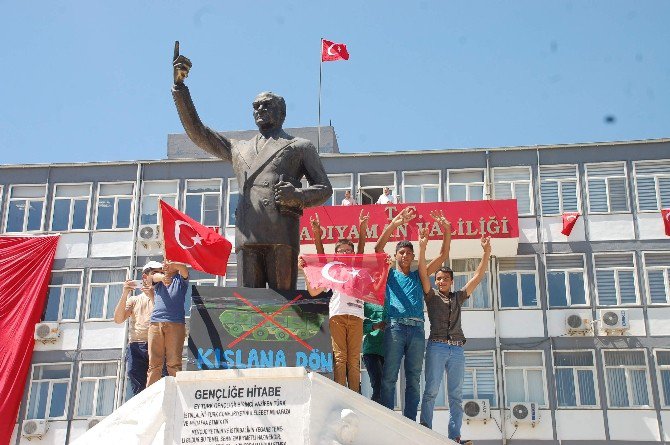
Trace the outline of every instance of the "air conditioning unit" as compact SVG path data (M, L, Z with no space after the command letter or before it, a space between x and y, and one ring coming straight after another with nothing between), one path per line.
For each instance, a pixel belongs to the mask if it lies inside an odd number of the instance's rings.
M162 248L162 239L160 230L160 226L157 224L147 224L139 226L138 239L144 248L148 250L154 247Z
M613 334L617 334L621 335L624 332L630 329L629 318L627 309L602 309L600 312L600 329L606 332L608 335Z
M36 439L41 439L47 433L48 427L48 422L43 419L32 419L23 421L22 430L22 436L29 440Z
M55 322L43 322L35 324L34 339L43 343L54 343L59 338L60 334L59 323Z
M463 399L463 410L465 419L468 424L470 420L483 420L486 425L487 420L491 417L489 400L485 399Z
M98 417L91 417L93 418L89 418L87 424L87 428L90 429L92 428L102 421L102 418Z
M527 402L529 403L516 403L511 406L511 419L514 425L517 426L523 423L529 423L533 428L540 420L540 414L537 403Z
M587 316L583 316L579 314L571 314L566 317L566 330L569 335L585 335L593 330L593 322L591 318Z

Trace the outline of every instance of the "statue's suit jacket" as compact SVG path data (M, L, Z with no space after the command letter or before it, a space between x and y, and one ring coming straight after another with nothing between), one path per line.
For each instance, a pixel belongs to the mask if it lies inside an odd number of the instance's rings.
M282 131L276 138L271 138L266 141L257 136L250 140L242 141L228 140L209 128L202 124L193 104L188 88L182 84L173 88L173 96L182 124L191 140L198 146L207 152L231 163L237 178L240 195L236 211L236 250L248 245L287 244L299 249L299 219L302 214L302 208L323 204L332 194L332 188L314 145L308 140L294 137ZM295 207L280 206L275 201L274 187L283 175L283 181L291 182L297 189L305 176L310 186L302 188L303 206Z

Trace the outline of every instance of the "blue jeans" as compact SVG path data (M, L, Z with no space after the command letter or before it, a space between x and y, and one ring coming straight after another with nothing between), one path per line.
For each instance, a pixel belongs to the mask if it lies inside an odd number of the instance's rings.
M408 418L415 421L420 397L420 377L423 361L425 342L424 329L423 325L417 326L402 325L391 319L384 332L384 350L385 358L383 372L381 394L383 405L390 409L394 408L395 393L401 362L404 356L404 366L406 382L403 415Z
M435 401L446 367L447 375L447 383L448 401L450 413L450 419L448 427L448 437L453 440L460 437L460 433L463 414L462 401L463 383L465 367L465 358L463 348L429 340L426 347L425 362L425 388L422 399L420 422L432 428L433 413Z
M148 366L149 362L148 347L147 342L132 342L128 344L127 357L127 373L133 394L136 395L146 388Z
M364 354L363 359L368 375L372 389L372 395L371 399L377 403L381 403L381 385L383 373L384 357L377 354Z

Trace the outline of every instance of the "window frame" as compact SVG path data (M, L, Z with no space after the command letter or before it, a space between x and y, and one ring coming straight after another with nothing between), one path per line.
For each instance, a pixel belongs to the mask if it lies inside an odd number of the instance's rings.
M447 195L447 202L458 202L452 200L450 185L463 185L466 189L466 202L477 201L477 200L470 199L471 197L470 185L482 186L482 200L487 200L487 196L491 196L487 192L489 185L489 180L488 173L486 168L464 168L460 169L447 169L446 181ZM451 175L454 173L466 173L469 172L479 172L483 173L483 182L471 182L467 183L457 182L451 182Z
M234 194L238 195L238 204L239 202L239 198L240 194L239 189L239 184L237 182L237 178L233 177L229 177L226 182L227 186L226 191L226 215L225 220L226 224L225 227L235 227L235 223L231 224L230 216L235 214L236 208L231 211L230 204L231 191L231 182L234 181L237 183L237 188L238 191Z
M32 363L30 369L30 376L28 390L26 397L26 407L24 420L29 420L38 419L40 418L32 418L28 417L30 409L30 404L33 387L35 368L39 366L66 365L69 365L69 378L53 379L48 379L36 380L39 381L46 381L50 382L46 405L44 420L67 420L69 412L69 406L71 391L71 384L73 380L73 362L55 362L51 363ZM66 397L65 398L63 415L58 417L50 417L48 414L51 404L53 392L52 382L62 382L67 383Z
M563 409L569 410L582 409L587 409L591 410L602 409L601 404L602 406L599 390L598 371L596 351L591 349L561 349L559 350L552 350L551 358L552 362L551 364L554 375L555 385L554 385L556 405L556 410ZM594 394L596 402L596 405L583 405L579 403L574 406L560 406L558 403L558 396L557 369L572 369L574 373L572 373L576 399L580 401L581 397L579 391L580 388L577 375L577 370L589 370L593 372L594 388ZM593 359L593 364L591 367L587 366L556 366L555 353L572 353L574 352L590 352Z
M115 284L122 284L129 279L129 272L127 267L95 267L88 270L87 295L84 321L88 322L112 321L114 316L113 309L111 314L105 314L109 299L109 286ZM112 282L104 283L105 289L103 305L103 314L106 317L100 318L94 318L90 316L92 292L94 287L101 287L101 283L95 283L92 281L94 272L101 271L118 271L121 270L125 271L125 279L124 281L118 282Z
M136 190L137 188L135 182L131 181L120 181L116 182L98 182L97 185L95 201L95 206L93 230L96 231L108 232L115 231L131 231L133 228L133 224L135 212L136 198ZM114 208L112 222L112 228L106 229L101 229L97 227L100 198L114 198ZM118 207L119 198L126 198L130 197L131 201L130 210L130 227L126 228L121 228L117 227ZM101 195L100 192L101 186L106 185L126 185L128 184L132 185L132 191L131 195Z
M395 171L376 171L374 172L361 172L357 173L357 181L358 187L356 195L357 195L357 201L359 205L363 205L361 194L362 194L363 190L375 188L379 188L383 190L384 187L388 187L391 188L391 194L395 199L397 203L403 200L398 195L398 191L397 176ZM384 175L392 175L393 179L393 185L369 186L361 187L361 177L366 177L381 176Z
M530 213L518 213L518 217L527 216L536 216L533 177L533 171L531 166L522 166L493 167L492 170L493 200L502 199L514 199L518 201L514 185L518 183L523 184L527 183L528 187ZM515 169L527 169L529 173L529 180L498 181L496 178L496 171L514 170ZM512 198L498 198L496 194L496 183L511 184L511 190Z
M666 178L670 180L670 172L666 173L652 174L638 174L637 169L639 164L646 164L650 165L657 164L661 165L670 163L670 159L666 159L662 160L655 160L633 161L633 172L635 191L635 197L636 211L639 213L655 213L660 212L663 207L661 197L659 186L659 178ZM656 209L650 210L644 210L640 209L638 179L640 176L654 179L654 183L656 200Z
M557 254L547 254L546 257L571 256L581 256L584 267L581 269L577 268L555 269L551 269L548 265L545 257L545 287L548 309L573 308L586 308L591 307L590 287L588 281L586 258L586 253L559 253ZM565 272L566 297L567 305L565 306L554 306L550 304L549 285L549 272ZM584 284L585 304L572 304L569 283L569 272L578 272L581 270Z
M654 348L653 353L656 376L658 394L659 394L660 409L665 410L670 409L670 396L667 402L664 398L662 379L661 375L661 371L665 370L670 371L670 364L666 365L660 365L658 362L658 357L657 352L670 352L670 348Z
M524 350L503 350L502 353L503 370L504 392L505 400L508 407L511 407L512 404L521 403L537 403L540 408L549 408L548 389L547 390L546 360L544 350L533 350L528 349ZM510 402L508 392L509 385L506 373L507 370L523 370L524 388L524 397L526 400L522 402ZM528 387L527 370L531 370L535 371L540 370L542 371L542 383L544 399L544 403L540 404L539 402L528 400ZM507 353L540 353L542 358L542 365L528 366L508 366L505 362L505 357Z
M117 400L120 387L119 383L120 364L119 360L81 360L78 365L78 374L75 398L75 405L73 415L73 419L86 419L94 417L99 418L108 416L109 414L103 415L95 413L99 384L100 380L109 380L113 379L115 383L114 387L113 404L112 413L117 407ZM80 398L81 390L81 383L87 381L91 381L95 381L95 386L96 390L94 394L93 403L93 409L94 413L90 415L79 415ZM116 372L114 376L92 377L82 377L82 368L84 364L101 364L103 363L112 363L116 364Z
M609 251L607 252L593 252L592 254L593 274L592 274L595 287L596 297L596 306L599 308L635 307L641 305L640 287L638 278L637 255L633 252ZM615 255L620 255L625 254L632 255L633 261L632 273L633 273L636 301L635 303L621 303L621 294L618 277L619 275L618 270L629 270L629 268L621 266L602 268L597 267L596 262L596 256ZM614 305L605 305L601 304L598 288L598 279L597 274L599 270L614 270L615 274L615 291L617 299L617 303Z
M521 304L523 301L523 294L521 291L521 278L520 274L525 273L527 274L531 271L525 270L506 270L501 273L500 268L500 262L496 260L496 285L498 305L499 310L534 310L541 309L541 295L539 285L539 275L537 255L533 254L528 255L517 255L514 257L533 257L535 264L534 272L535 278L536 306L524 306ZM518 305L515 307L502 307L502 300L501 285L502 281L499 277L503 274L510 274L512 273L516 274L517 290L517 301Z
M77 302L75 310L75 315L73 319L62 319L63 304L63 300L61 297L59 304L59 317L57 321L44 320L48 322L67 323L75 323L79 322L80 314L80 309L84 285L84 269L66 269L62 270L51 270L51 277L53 273L70 272L80 272L80 279L77 296ZM54 285L48 284L48 288L57 287L63 288L63 286L70 288L76 286L72 285ZM46 309L48 305L48 299L49 289L47 292L47 301L44 310L46 314Z
M441 170L418 170L416 171L402 171L402 179L401 177L402 185L402 202L407 204L406 195L406 188L419 188L421 199L420 203L442 202L442 174ZM433 184L410 185L406 185L406 176L429 174L437 174L437 182ZM425 201L425 189L428 188L437 189L437 201Z
M46 220L46 210L47 204L48 184L46 183L39 184L10 184L9 186L4 215L3 233L33 233L44 232ZM21 232L8 231L9 215L10 208L12 201L22 201L20 200L26 201L33 200L42 202L42 208L40 224L40 230L27 230L28 214L24 208L23 229ZM44 187L43 198L11 198L14 188L27 187Z
M640 409L654 409L653 394L651 386L651 382L649 368L649 363L646 351L646 349L635 348L627 349L616 349L606 348L601 350L602 366L605 383L607 409L617 410ZM642 352L645 362L644 368L645 372L648 399L649 403L648 405L631 405L624 407L619 407L611 406L607 372L608 367L618 369L624 368L626 377L626 389L629 402L632 398L631 381L627 370L635 367L626 365L610 366L606 365L605 354L607 352Z
M222 201L221 197L223 189L223 178L188 178L190 179L185 179L184 188L182 193L183 213L186 214L186 203L188 195L199 195L204 197L206 195L216 195L218 198L217 225L206 225L208 227L221 227L221 209ZM197 182L199 181L214 181L218 182L219 188L218 192L211 192L189 193L188 190L189 182ZM204 217L204 199L200 203L201 219ZM198 220L193 218L201 224L205 225L202 220Z
M587 210L589 214L599 215L618 214L627 214L631 213L631 205L629 197L628 170L626 161L613 161L611 162L585 163L584 166L585 177L587 196ZM623 164L623 176L595 176L592 178L605 178L605 182L608 210L604 212L591 210L591 193L589 185L589 180L591 179L591 175L589 175L588 167L591 165L595 166L612 165L620 165ZM624 178L626 202L628 209L624 211L613 211L611 210L609 178Z
M337 173L335 174L329 174L327 175L329 179L341 177L349 177L349 188L339 187L333 187L333 192L330 201L332 206L337 206L341 205L341 201L338 202L336 199L336 191L344 191L349 190L352 194L352 198L356 199L357 205L359 205L358 199L354 189L353 180L353 173ZM328 205L327 203L323 205ZM331 183L332 186L332 180Z
M646 304L650 306L659 307L670 305L670 263L667 267L655 266L646 266L646 254L663 253L670 255L670 251L641 251L645 283L644 284L646 296ZM659 270L664 272L664 279L666 299L666 303L656 303L652 302L651 298L650 283L648 275L648 270Z
M487 306L483 307L471 307L468 302L474 302L473 295L468 296L468 299L462 304L462 310L467 311L489 311L493 309L493 301L494 297L492 288L493 274L488 265L485 275L478 287L483 285L484 279L488 274L488 286L486 286L488 295ZM452 269L454 277L454 284L456 276L470 276L466 282L474 276L475 270L464 272L455 270L454 265L454 261L463 260L477 260L481 261L481 258L450 258L447 262L450 268ZM431 282L434 286L434 277L431 277ZM455 291L459 290L461 289L454 286Z
M577 212L581 212L582 207L579 169L577 164L546 164L541 166L538 170L540 185L540 190L539 197L541 205L541 210L542 216L554 216L561 215L566 212L571 212L576 210L564 210L564 203L562 183L566 182L574 182L576 190ZM544 181L558 183L558 187L559 213L547 213L542 198L541 189ZM559 179L547 178L549 179L543 179L542 172L542 167L563 168L570 167L574 167L575 171L575 175L574 179L563 178Z
M144 210L144 198L157 197L157 200L163 199L163 197L175 197L175 207L178 207L179 203L179 199L180 181L177 179L158 179L156 180L146 180L141 182L141 189L139 201L140 212L139 213L139 226L153 224L159 225L161 223L157 219L157 223L143 223L142 218ZM146 184L154 184L156 183L171 183L176 185L175 193L162 193L158 194L152 193L145 193Z
M90 219L93 188L93 182L82 182L80 183L54 183L52 187L51 202L51 217L49 223L49 231L64 232L85 232L90 231L91 223ZM84 195L75 197L60 198L56 196L56 192L59 186L85 186L88 185L88 191L86 213L86 220L84 228L77 229L73 229L72 226L74 214L74 204L75 200L84 198ZM53 227L57 200L69 200L70 202L68 220L68 228L65 230L55 230Z
M498 391L498 374L497 355L495 350L473 350L471 351L464 351L466 363L464 366L464 372L473 371L473 380L474 384L473 387L475 394L476 392L474 399L482 399L484 398L479 396L479 392L477 388L477 379L476 375L478 369L484 369L482 368L473 367L467 368L467 357L475 355L490 355L492 360L493 368L492 366L493 375L494 391L496 402L495 404L490 404L490 408L498 408L500 403ZM448 393L445 397L448 399ZM446 379L444 382L446 386ZM446 387L445 391L446 394Z

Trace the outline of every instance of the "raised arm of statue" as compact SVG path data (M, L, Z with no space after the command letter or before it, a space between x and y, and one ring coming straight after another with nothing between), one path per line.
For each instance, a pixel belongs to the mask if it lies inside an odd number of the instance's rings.
M172 89L172 95L182 124L189 138L199 147L207 152L224 160L231 161L233 156L231 152L232 146L231 141L204 125L200 119L194 105L188 88L184 83L184 79L188 77L192 64L190 60L184 56L179 54L179 41L175 42L173 62L173 73L174 83Z

